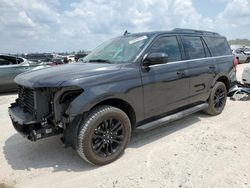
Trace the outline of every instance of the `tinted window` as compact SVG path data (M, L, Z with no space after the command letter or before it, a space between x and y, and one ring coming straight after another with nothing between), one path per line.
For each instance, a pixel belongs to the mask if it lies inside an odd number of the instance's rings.
M184 36L183 39L183 43L188 60L189 59L193 59L202 58L206 57L206 56L202 42L200 37Z
M3 65L9 65L9 62L5 59L0 57L0 66Z
M23 59L18 58L10 56L6 56L2 55L4 56L0 56L0 65L11 65L18 64L24 61L23 60Z
M181 55L178 42L176 37L174 36L170 36L172 37L163 37L161 38L153 44L150 50L150 53L155 52L159 52L168 54L168 61L170 62L177 61L181 60Z
M230 47L229 46L225 38L213 37L205 37L205 40L213 56L217 56L230 55L231 53Z

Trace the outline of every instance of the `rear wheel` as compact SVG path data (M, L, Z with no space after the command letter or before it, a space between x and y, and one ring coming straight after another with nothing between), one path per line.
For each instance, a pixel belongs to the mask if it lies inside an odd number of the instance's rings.
M130 121L127 115L121 110L117 108L110 106L100 106L90 112L89 116L81 123L79 130L78 136L77 151L80 156L87 161L93 164L98 165L104 165L109 163L117 159L123 152L127 146L130 139L131 131L131 126Z
M217 82L212 89L210 96L208 100L208 104L209 104L208 108L203 111L206 113L212 115L216 115L220 114L223 110L225 106L227 98L227 89L224 83L222 82Z

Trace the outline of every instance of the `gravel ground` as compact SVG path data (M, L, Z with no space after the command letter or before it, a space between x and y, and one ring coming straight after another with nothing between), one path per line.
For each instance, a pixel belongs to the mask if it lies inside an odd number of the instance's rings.
M63 148L61 143L59 137L53 137L33 143L25 139L17 133L12 126L9 118L7 114L7 108L12 101L16 98L16 94L0 95L0 188L17 187L97 187L101 188L108 187L144 187L148 188L157 187L238 187L250 187L250 115L249 111L250 101L232 101L228 100L224 111L220 116L212 117L204 114L200 112L185 118L169 124L161 128L145 133L132 134L132 139L124 155L118 160L108 165L100 167L92 166L81 160L71 148ZM240 65L238 69L239 76L242 69L245 65Z

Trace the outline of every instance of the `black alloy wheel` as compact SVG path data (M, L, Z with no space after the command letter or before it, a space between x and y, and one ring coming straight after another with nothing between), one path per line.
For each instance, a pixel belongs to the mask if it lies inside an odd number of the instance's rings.
M227 98L227 89L224 83L222 82L216 82L214 86L211 91L210 96L207 102L209 106L204 110L204 112L210 115L217 115L221 113L223 111L226 104Z
M225 90L224 90L220 88L219 87L215 93L214 98L214 108L219 111L220 111L223 106L224 108L224 104L226 99L226 94Z
M115 107L106 105L104 106L100 106L90 111L89 115L83 119L83 120L80 124L78 136L77 141L77 147L76 149L80 157L90 163L97 165L104 165L109 163L119 158L122 154L127 146L130 139L131 133L131 125L130 120L125 112Z
M121 122L115 118L111 118L106 120L105 120L99 125L97 127L94 132L92 139L92 148L96 154L102 157L104 157L109 156L113 154L120 148L122 143L124 140L124 130L123 126Z

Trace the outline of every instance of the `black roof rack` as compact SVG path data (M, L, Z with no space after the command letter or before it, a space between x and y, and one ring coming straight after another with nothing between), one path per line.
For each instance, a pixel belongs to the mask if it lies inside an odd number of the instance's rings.
M204 35L213 35L220 36L220 34L215 32L206 31L198 30L188 29L177 28L173 29L174 32L187 33L203 34Z

